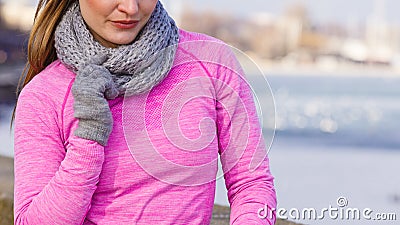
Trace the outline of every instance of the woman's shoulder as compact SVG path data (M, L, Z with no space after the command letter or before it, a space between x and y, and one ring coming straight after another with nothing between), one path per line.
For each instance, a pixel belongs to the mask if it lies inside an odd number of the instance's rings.
M72 80L75 76L73 72L72 72L63 65L60 60L57 59L48 66L33 78L42 81L46 81L46 83L50 82L50 84L51 84L59 86L61 82L68 80Z
M182 61L186 60L193 61L193 59L199 62L204 62L211 67L218 65L219 72L222 68L229 68L232 70L242 73L240 64L237 59L235 55L236 48L232 46L217 38L210 36L206 34L186 31L187 30L180 29L180 39L179 46L177 54L176 64L182 64ZM217 73L213 73L217 75Z
M58 60L56 60L39 73L32 78L32 79L21 91L19 98L24 99L24 96L30 96L27 98L31 101L33 96L39 97L42 100L47 100L62 101L74 77L74 73L69 70Z
M68 81L71 81L74 77L74 73L67 69L60 61L61 60L56 60L50 64L44 69L32 78L32 80L23 88L36 90L38 91L43 89L47 90L58 89L62 88L62 86L67 85Z
M237 49L236 48L215 37L210 36L206 34L184 30L185 29L180 29L180 38L179 45L181 49L185 49L189 51L208 55L215 57L219 57L219 60L225 60L234 57L233 49Z
M180 43L182 43L194 41L208 41L212 42L225 43L221 40L203 33L201 33L190 31L185 30L181 28L179 30Z

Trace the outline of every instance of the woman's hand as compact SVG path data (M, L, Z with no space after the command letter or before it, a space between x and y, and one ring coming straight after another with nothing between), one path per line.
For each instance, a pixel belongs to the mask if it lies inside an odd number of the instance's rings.
M74 98L74 117L79 119L78 126L74 133L75 136L95 141L104 146L107 144L109 136L112 130L113 122L112 114L108 104L107 99L115 99L118 95L118 91L113 81L111 74L106 68L100 65L108 58L105 56L101 56L94 59L90 62L84 65L79 68L74 82L72 86L72 94Z

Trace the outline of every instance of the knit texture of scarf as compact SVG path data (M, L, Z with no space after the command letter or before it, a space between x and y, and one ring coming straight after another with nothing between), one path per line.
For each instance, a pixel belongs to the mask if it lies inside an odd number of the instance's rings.
M149 20L132 43L127 45L121 45L116 48L107 48L98 43L88 29L81 14L78 1L67 10L55 31L55 46L58 57L65 66L76 73L81 68L86 64L90 62L96 57L107 55L107 60L101 64L112 73L113 80L120 94L127 94L131 95L143 93L151 89L165 78L172 66L179 38L179 31L174 21L168 14L159 1L158 2Z

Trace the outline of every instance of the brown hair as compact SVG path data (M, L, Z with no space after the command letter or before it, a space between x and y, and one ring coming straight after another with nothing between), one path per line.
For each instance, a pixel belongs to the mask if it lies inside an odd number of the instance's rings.
M54 36L55 30L63 15L66 10L75 0L40 0L35 14L33 26L29 38L27 49L27 62L24 70L20 77L16 91L16 104L15 104L10 125L11 130L15 117L15 113L19 95L21 91L33 78L50 64L57 59L56 51L54 45Z

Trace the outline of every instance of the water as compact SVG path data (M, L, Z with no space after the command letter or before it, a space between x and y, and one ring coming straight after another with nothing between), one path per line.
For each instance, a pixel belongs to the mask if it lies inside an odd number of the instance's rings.
M336 199L341 196L347 197L349 203L349 207L370 208L376 212L385 213L396 212L400 218L400 178L397 173L400 169L400 114L400 78L356 77L280 76L267 76L275 97L277 133L269 155L278 197L279 207L288 209L295 208L313 207L318 210L331 205L336 206ZM8 130L12 107L0 104L0 155L13 156L12 138ZM301 222L309 224L396 224L393 222L361 221L325 220L305 220ZM218 179L217 184L217 190L215 202L219 204L228 205L223 179ZM261 94L259 98L261 105L264 99ZM256 85L263 82L250 82ZM254 77L248 79L260 79Z
M276 104L277 135L292 138L298 142L305 141L328 146L347 146L367 148L380 148L396 150L400 150L400 131L399 127L400 105L400 78L354 77L328 77L286 76L270 76L268 78L274 93Z

